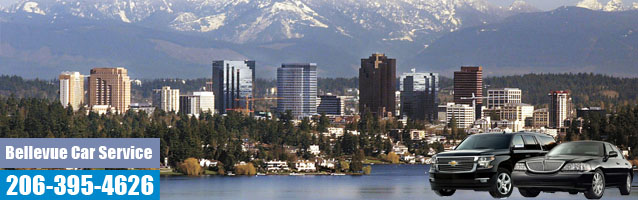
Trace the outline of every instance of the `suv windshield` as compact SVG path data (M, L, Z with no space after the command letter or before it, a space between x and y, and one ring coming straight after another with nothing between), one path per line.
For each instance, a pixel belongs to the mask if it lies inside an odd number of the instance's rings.
M604 152L602 143L596 142L571 142L569 143L565 143L557 146L550 151L547 155L549 156L572 155L596 156L603 156L603 152Z
M457 150L485 149L509 149L512 135L508 134L480 134L478 135L473 135L464 140L456 149Z

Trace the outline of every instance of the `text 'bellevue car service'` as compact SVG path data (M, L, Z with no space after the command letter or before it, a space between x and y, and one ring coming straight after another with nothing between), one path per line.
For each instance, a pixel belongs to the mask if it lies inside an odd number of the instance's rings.
M159 139L147 138L129 138L125 139L107 138L67 138L63 139L47 138L1 138L0 143L0 169L0 176L6 181L0 181L1 199L99 199L138 199L155 200L159 199L159 172L158 167Z

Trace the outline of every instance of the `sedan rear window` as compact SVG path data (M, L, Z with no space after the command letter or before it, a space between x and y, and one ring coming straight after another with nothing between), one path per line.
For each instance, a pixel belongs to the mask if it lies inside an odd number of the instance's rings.
M550 156L571 155L594 156L603 156L604 154L603 144L598 142L571 142L567 143L561 144L552 149L547 155Z
M512 135L502 134L479 134L477 135L473 135L464 140L456 149L457 150L485 149L509 149Z

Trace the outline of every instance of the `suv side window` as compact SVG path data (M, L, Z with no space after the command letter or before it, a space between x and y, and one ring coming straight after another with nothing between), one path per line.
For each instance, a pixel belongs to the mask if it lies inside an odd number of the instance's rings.
M525 144L521 135L515 135L512 141L512 147L514 147L518 145L519 146L524 146Z
M540 139L543 150L548 151L555 147L557 145L555 141L552 137L546 136L540 136L539 139Z
M534 137L535 136L530 135L526 135L524 136L525 150L539 150L541 149L538 143Z

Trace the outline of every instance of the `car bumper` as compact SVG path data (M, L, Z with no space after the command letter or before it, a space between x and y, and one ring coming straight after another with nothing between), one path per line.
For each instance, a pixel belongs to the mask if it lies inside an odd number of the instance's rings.
M494 183L493 177L495 177L496 172L488 170L481 172L465 173L446 173L434 172L430 173L429 180L432 190L447 189L474 190L481 191L488 190Z
M583 191L591 186L593 176L594 172L559 172L548 174L544 174L534 173L519 171L514 171L512 174L513 186L520 188L533 188L540 189L544 191Z

